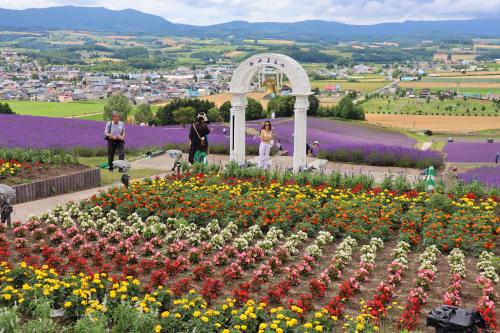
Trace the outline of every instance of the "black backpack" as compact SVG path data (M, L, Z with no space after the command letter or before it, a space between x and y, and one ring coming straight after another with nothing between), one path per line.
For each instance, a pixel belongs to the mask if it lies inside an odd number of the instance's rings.
M0 219L2 223L6 221L7 221L7 219L13 211L13 207L6 201L8 200L4 200L0 208Z
M476 333L478 328L486 328L486 323L479 312L446 305L441 306L441 307L433 309L429 314L427 318L427 326L435 327L437 333Z

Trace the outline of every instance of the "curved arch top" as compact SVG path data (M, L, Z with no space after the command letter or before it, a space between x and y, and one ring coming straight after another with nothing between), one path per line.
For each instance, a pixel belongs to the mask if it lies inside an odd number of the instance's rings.
M309 78L306 72L303 68L297 61L290 57L282 54L267 53L263 53L252 56L241 63L234 72L230 84L230 93L237 94L244 94L249 92L251 80L257 72L260 67L272 67L284 73L290 81L293 95L307 95L311 94Z

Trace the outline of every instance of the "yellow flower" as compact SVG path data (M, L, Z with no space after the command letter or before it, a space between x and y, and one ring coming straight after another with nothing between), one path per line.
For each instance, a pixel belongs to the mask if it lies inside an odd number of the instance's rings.
M68 301L64 303L64 307L67 308L71 307L72 306L72 302Z
M200 311L196 311L193 313L193 317L198 318L201 314L201 312Z
M161 317L163 318L167 318L169 315L169 311L164 311L163 313L162 311Z
M323 331L323 326L319 325L318 324L315 328L316 331L321 332Z
M175 316L176 318L180 318L183 316L179 313L176 313Z
M4 294L3 297L5 300L10 300L12 298L11 294Z
M161 325L156 325L155 328L155 332L158 333L161 331L162 327Z
M209 318L205 316L201 317L201 320L205 323L207 323L209 320Z

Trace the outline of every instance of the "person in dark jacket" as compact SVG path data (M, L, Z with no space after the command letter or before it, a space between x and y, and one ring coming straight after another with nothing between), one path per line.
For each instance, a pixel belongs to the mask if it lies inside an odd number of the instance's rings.
M195 163L194 157L196 152L202 152L208 155L208 144L207 137L210 131L206 123L208 119L204 113L197 114L196 123L191 126L189 134L190 148L188 160L191 164Z

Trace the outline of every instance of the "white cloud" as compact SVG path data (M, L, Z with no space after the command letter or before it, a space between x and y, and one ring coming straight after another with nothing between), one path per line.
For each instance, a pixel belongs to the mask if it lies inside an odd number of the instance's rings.
M411 20L463 19L481 17L500 16L500 0L488 0L484 1L470 0L273 0L174 0L35 0L0 0L0 7L17 9L66 5L93 6L100 6L116 10L121 9L131 8L161 16L173 22L200 25L220 23L235 20L243 20L255 22L269 21L278 22L292 22L309 19L317 19L355 24L367 24Z

